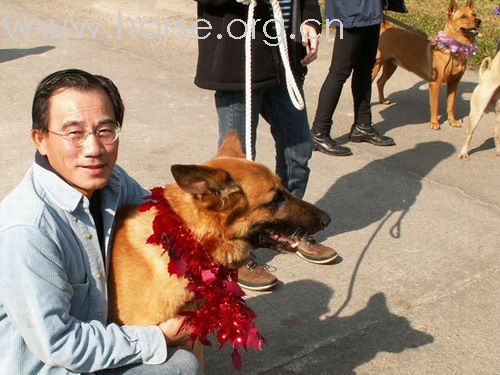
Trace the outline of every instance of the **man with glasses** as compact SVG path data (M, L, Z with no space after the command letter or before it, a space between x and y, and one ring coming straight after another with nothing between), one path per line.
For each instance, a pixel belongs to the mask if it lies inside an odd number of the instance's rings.
M76 374L94 372L101 374L197 374L200 366L193 354L181 347L188 347L188 332L177 333L183 318L179 317L155 326L122 326L107 323L108 306L106 284L110 245L116 211L123 205L139 203L149 193L116 164L124 108L119 92L110 79L78 70L66 70L51 74L38 85L33 101L32 116L32 138L37 149L34 162L22 181L0 204L0 363L4 374Z

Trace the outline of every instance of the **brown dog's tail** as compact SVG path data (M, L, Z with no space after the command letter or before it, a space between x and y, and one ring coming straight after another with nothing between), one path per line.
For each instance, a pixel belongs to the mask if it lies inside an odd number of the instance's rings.
M387 21L385 17L384 18L380 26L380 34L384 32L389 28L391 27L389 22Z

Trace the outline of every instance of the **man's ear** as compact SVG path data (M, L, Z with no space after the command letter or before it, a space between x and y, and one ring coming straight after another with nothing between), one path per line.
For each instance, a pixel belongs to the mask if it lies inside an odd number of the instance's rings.
M47 134L42 131L43 130L37 129L33 129L31 133L32 139L38 151L41 155L47 155L46 138Z

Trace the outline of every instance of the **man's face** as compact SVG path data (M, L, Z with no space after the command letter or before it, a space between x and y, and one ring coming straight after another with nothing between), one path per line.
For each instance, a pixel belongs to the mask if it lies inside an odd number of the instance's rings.
M38 150L42 155L46 155L53 169L62 176L64 180L86 196L90 198L93 192L106 186L110 177L117 158L119 140L109 145L105 145L93 135L89 135L81 147L74 147L69 140L52 133L43 133L37 129L33 133L33 138ZM48 130L64 135L75 127L83 128L86 132L94 131L99 125L115 120L113 108L110 99L102 90L82 91L71 88L56 92L49 100L48 115Z

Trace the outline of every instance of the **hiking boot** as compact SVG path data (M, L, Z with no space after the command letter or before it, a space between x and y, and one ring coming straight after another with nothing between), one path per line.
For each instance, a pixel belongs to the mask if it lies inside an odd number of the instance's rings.
M311 136L313 145L313 149L329 155L336 156L347 156L352 155L351 150L347 147L337 145L336 141L334 140L328 135L317 134L311 133Z
M352 142L367 142L379 146L392 146L396 144L393 139L387 136L381 136L375 129L372 124L353 124L349 136L349 140Z
M238 269L238 283L242 288L254 291L266 291L271 289L278 284L278 279L266 270L268 270L267 265L258 265L255 260L251 258L248 263L244 266Z
M300 239L297 248L296 255L309 262L317 264L328 264L333 262L339 255L334 249L324 245L317 243L313 238L309 236L310 237L304 237Z

